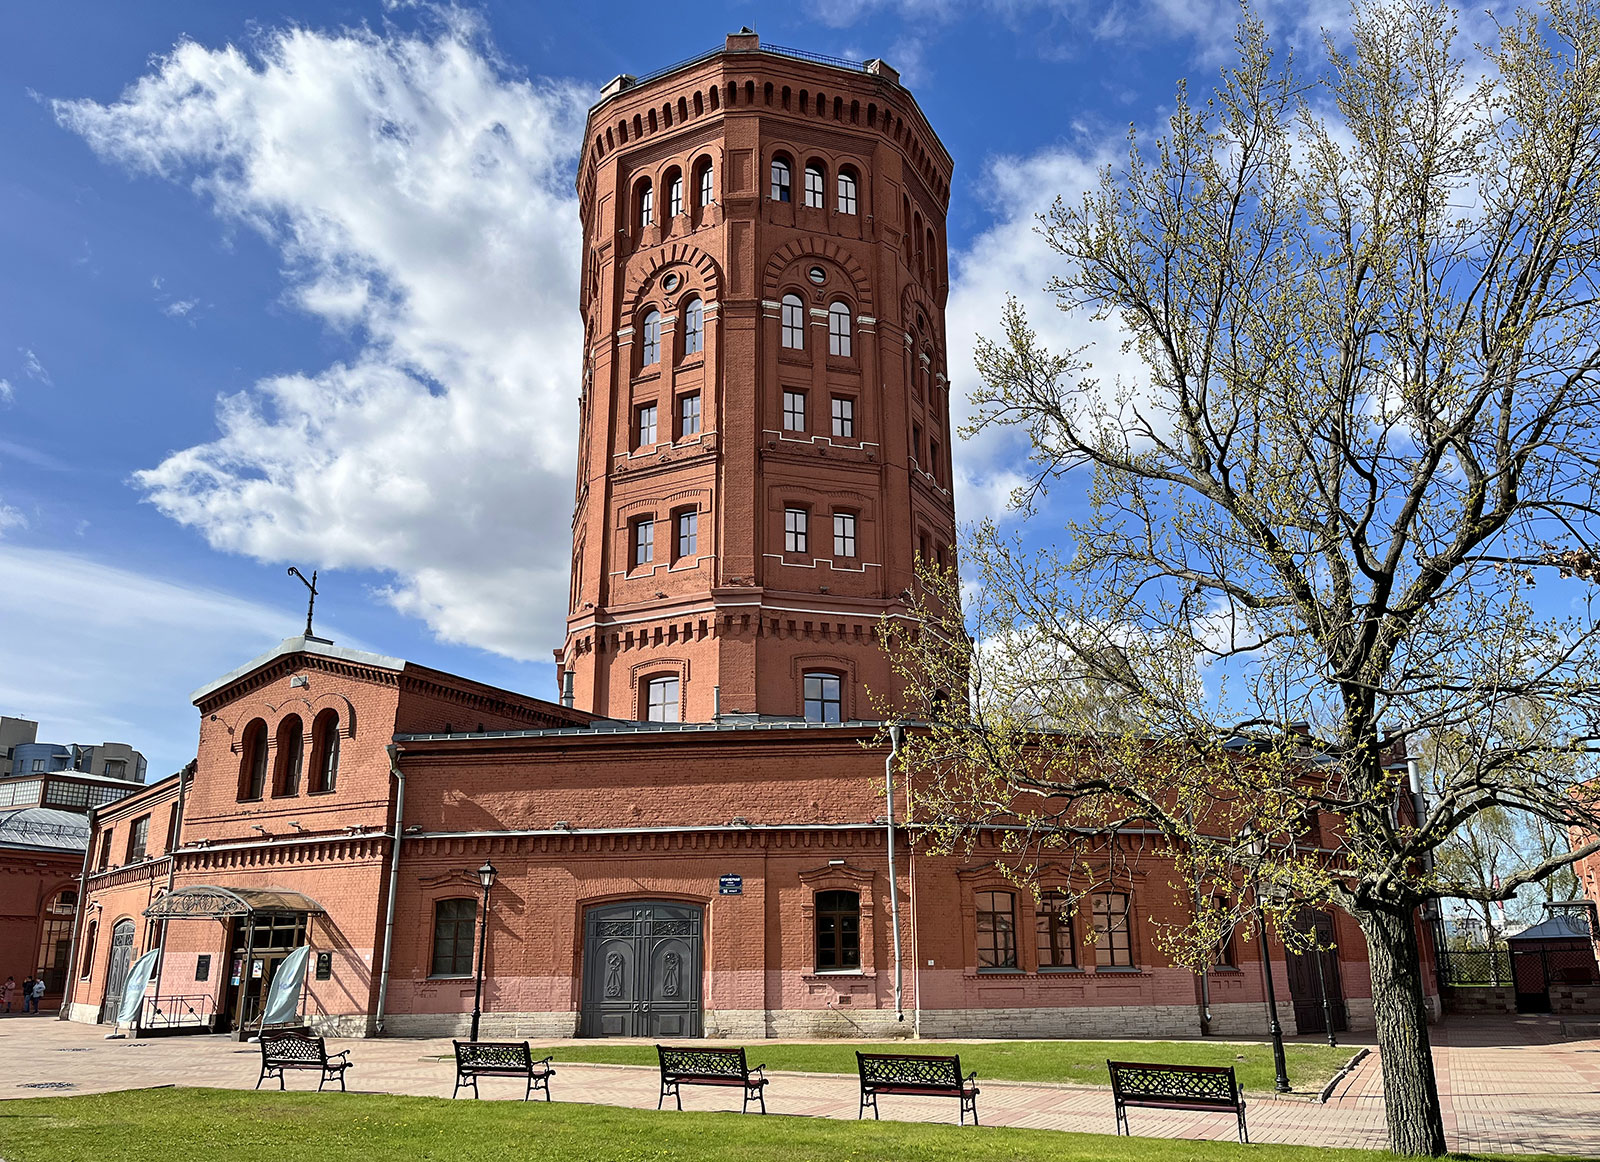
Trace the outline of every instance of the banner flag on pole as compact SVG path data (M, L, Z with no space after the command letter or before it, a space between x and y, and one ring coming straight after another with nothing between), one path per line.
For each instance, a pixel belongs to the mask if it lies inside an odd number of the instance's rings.
M280 964L272 980L266 1004L263 1011L262 1026L294 1023L298 1012L301 992L311 950L309 945L304 945L291 952Z
M117 1025L135 1025L141 1007L145 991L153 974L161 950L157 948L143 954L132 966L125 983L117 1018Z

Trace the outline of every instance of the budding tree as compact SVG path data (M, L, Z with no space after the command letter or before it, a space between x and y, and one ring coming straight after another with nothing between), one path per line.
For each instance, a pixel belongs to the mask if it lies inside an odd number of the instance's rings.
M1087 493L1086 513L1048 546L981 525L963 548L969 595L961 611L952 579L927 576L919 600L923 630L892 636L891 652L913 715L935 720L909 744L921 818L949 848L978 832L1006 835L1024 872L1034 859L1111 858L1119 830L1157 831L1195 920L1160 933L1179 962L1202 965L1252 893L1287 939L1303 906L1343 908L1366 935L1392 1149L1435 1156L1445 1149L1419 960L1418 909L1442 898L1509 898L1600 846L1587 754L1600 729L1600 631L1589 607L1600 430L1600 43L1598 0L1555 0L1498 28L1496 44L1464 50L1448 8L1409 0L1356 7L1348 50L1328 45L1325 69L1302 79L1247 13L1235 63L1203 105L1180 89L1164 137L1130 141L1127 159L1078 202L1058 201L1040 227L1061 261L1052 288L1062 309L1119 321L1139 372L1105 383L1084 351L1048 351L1014 302L1001 334L979 344L974 430L1011 425L1031 442L1032 477L1015 502L1035 525L1051 490ZM1539 820L1580 840L1520 863L1487 886L1434 857L1485 811ZM1398 741L1427 759L1421 796L1411 796Z

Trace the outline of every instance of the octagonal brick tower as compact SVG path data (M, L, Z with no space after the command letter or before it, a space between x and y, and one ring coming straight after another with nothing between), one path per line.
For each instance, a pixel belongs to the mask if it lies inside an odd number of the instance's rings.
M903 610L918 553L949 562L955 537L944 313L948 281L945 226L952 162L895 71L879 60L855 65L763 45L743 31L718 50L641 80L622 75L606 86L589 116L577 184L585 242L580 307L586 332L567 638L556 655L563 702L613 718L701 722L747 714L857 719L873 715L867 692L889 689L890 671L875 639L881 616Z

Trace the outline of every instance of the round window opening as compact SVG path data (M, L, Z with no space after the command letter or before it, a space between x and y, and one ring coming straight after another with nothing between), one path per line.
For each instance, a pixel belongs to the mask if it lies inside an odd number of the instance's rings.
M676 290L679 285L681 280L676 273L668 273L663 280L663 286L666 291L671 292Z
M821 266L812 266L808 272L808 276L813 283L819 285L823 284L826 280L826 271Z

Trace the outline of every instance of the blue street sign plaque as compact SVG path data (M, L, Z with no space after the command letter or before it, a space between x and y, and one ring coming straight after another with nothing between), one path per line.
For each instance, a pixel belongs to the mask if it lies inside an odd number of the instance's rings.
M719 877L719 895L742 895L742 876L738 874L725 874Z

